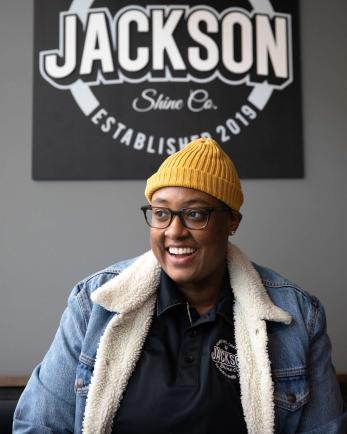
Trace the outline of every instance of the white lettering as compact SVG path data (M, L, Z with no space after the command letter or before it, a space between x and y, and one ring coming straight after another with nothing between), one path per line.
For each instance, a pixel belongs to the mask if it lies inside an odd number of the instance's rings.
M196 69L200 71L209 71L213 69L217 66L219 59L219 52L217 43L212 38L208 36L200 30L200 23L202 22L206 24L207 33L218 33L218 29L219 25L217 17L210 12L205 10L193 12L188 19L187 25L189 33L193 40L202 45L207 50L207 55L204 60L201 56L201 49L197 47L188 47L188 55L189 63Z
M79 74L85 83L121 83L125 81L136 82L150 81L183 82L189 81L198 83L209 82L217 78L229 84L245 82L258 83L265 79L276 87L282 88L291 82L292 69L290 15L284 14L270 16L263 14L253 14L239 8L231 7L219 12L209 6L191 7L186 5L156 6L127 6L121 9L113 20L108 8L90 9L85 30L78 25L77 16L66 13L60 14L60 35L59 50L41 51L40 56L40 71L44 78L57 88L68 88L73 80L77 80ZM185 103L180 99L173 99L164 94L154 95L149 92L134 99L133 103L139 112L153 110L180 110ZM214 109L210 101L203 110ZM178 38L184 34L184 43ZM81 45L82 53L77 51ZM99 72L108 76L104 78ZM110 36L114 34L114 42ZM81 57L81 63L76 62Z
M166 151L168 155L171 155L175 153L176 151L176 147L174 145L176 141L175 138L171 137L170 136L167 140L167 151Z
M120 66L124 69L131 72L139 71L147 65L149 61L149 51L148 47L138 47L136 50L136 59L130 59L130 46L131 42L130 35L130 23L135 22L137 25L137 30L140 32L148 32L149 26L148 17L142 12L138 10L128 10L120 16L118 23L118 38L117 36L118 44L118 58Z
M251 67L253 62L252 23L250 18L243 14L238 12L230 12L223 18L222 25L222 57L224 66L232 73L241 74L246 73ZM240 43L241 45L241 58L238 62L236 58L235 29L236 24L240 27L241 35Z
M165 96L162 92L157 96L157 89L146 89L141 92L141 97L136 97L133 101L132 105L133 109L139 112L147 112L153 110L181 110L183 107L183 99L172 99L168 96Z
M158 149L158 154L160 155L164 154L163 153L164 144L162 140L159 144ZM153 137L152 135L151 137Z
M141 150L144 148L146 136L144 133L138 132L135 139L133 147L137 150Z
M179 137L178 141L179 145L179 150L181 150L188 144L190 140L189 141L188 137Z
M80 73L82 75L91 73L95 61L101 61L101 68L102 72L109 73L114 71L114 68L112 56L111 42L108 34L106 16L104 12L98 12L89 14L85 40L81 62Z
M60 49L63 49L63 55L65 62L62 66L58 64L58 54L44 54L44 60L45 70L48 75L49 76L54 79L58 79L67 77L73 72L76 67L76 50L77 28L77 17L74 15L64 15L63 21L62 38L64 42L64 47L60 46Z
M141 133L137 133L135 138L134 145L134 149L136 149L139 151L144 148L145 144L146 136L146 134Z
M125 144L125 145L129 146L134 132L132 128L128 128L128 129L120 140L120 142Z
M111 130L112 124L113 126L116 122L116 119L112 116L111 116L106 119L104 124L101 125L101 130L105 133L109 132Z
M106 116L107 116L108 112L103 108L101 108L95 113L91 119L94 124L97 125L98 125L100 120Z
M153 148L153 137L154 136L150 136L150 139L152 139L152 140L150 140L149 140L147 145L147 149L146 149L148 153L154 154L155 153L155 149Z
M188 108L193 112L200 112L204 110L218 109L217 108L209 97L208 91L205 89L197 89L195 90L190 90L190 94L188 98L187 105Z
M288 78L288 64L287 60L288 56L287 37L287 19L283 17L275 17L275 37L273 34L269 17L262 15L256 15L256 44L257 74L265 76L269 74L269 58L270 58L276 77L284 78Z
M119 136L120 132L126 128L126 125L120 122L118 122L118 124L117 128L113 134L112 138L115 139Z
M152 28L153 66L152 64L154 70L162 70L164 67L164 57L165 51L172 65L175 70L185 70L186 68L176 43L173 37L173 33L184 12L183 10L174 10L170 12L164 25L164 10L152 10Z

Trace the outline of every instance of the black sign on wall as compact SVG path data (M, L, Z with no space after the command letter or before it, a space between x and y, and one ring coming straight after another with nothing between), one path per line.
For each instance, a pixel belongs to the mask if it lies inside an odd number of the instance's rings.
M186 1L169 5L166 1L156 0L149 4L144 2L76 0L61 0L57 1L35 0L34 116L33 121L33 179L144 179L153 173L165 158L199 136L213 136L231 157L243 178L295 178L303 176L303 160L298 10L297 0L251 0L208 2Z

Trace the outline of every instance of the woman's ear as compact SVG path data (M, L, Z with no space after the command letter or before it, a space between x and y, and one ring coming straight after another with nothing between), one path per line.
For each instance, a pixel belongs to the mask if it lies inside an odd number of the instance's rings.
M230 236L234 235L237 230L242 218L242 216L239 212L232 210L231 209L230 214L229 230L229 234Z

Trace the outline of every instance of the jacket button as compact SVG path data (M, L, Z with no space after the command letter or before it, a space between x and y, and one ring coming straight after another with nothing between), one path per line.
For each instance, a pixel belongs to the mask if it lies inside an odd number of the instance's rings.
M84 382L82 378L77 378L75 382L75 386L76 388L80 388L84 386Z
M288 394L287 397L288 402L291 403L295 403L296 401L296 396L293 394Z

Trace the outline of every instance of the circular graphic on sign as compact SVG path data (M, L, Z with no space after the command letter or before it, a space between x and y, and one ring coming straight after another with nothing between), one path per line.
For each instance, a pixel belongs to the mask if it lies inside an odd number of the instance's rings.
M86 115L90 114L100 103L96 97L88 84L80 80L79 80L72 84L70 89L73 96L83 113ZM273 86L267 83L257 84L247 83L252 89L248 96L248 100L254 104L257 108L262 109L264 108L270 98L273 91ZM77 14L83 24L86 23L88 12L95 0L74 0L68 12ZM274 11L269 0L250 0L249 2L253 9L253 13L263 14L263 13L272 15ZM195 101L204 100L204 101L208 100L204 92L197 92ZM195 104L191 103L193 110ZM149 96L155 92L150 93L146 96Z
M99 104L99 102L88 85L82 81L80 79L71 85L71 92L73 96L83 113L86 115L90 114ZM258 108L263 109L270 98L274 87L267 83L262 84L248 84L253 88L248 96L248 100L254 104ZM71 5L69 12L74 13L78 15L82 23L85 23L88 15L88 12L94 1L88 0L74 0ZM261 13L273 14L273 9L269 0L249 0L250 3L253 8L253 13L263 14ZM207 96L202 93L198 93L196 97L197 101Z
M81 123L86 132L83 148L77 153L79 138L77 132L70 148L74 163L80 167L77 156L87 157L91 154L96 157L83 164L83 172L101 178L107 174L120 178L144 179L155 170L165 157L178 151L195 138L203 136L215 138L239 166L241 175L249 161L246 156L252 144L254 151L252 164L256 164L260 155L272 162L268 143L277 148L278 140L266 137L258 146L259 130L262 136L280 130L279 123L270 127L271 131L262 132L260 113L269 102L275 90L277 95L292 83L292 53L291 16L286 5L285 13L274 11L270 0L238 0L237 5L226 0L209 5L188 1L182 4L169 4L164 0L157 0L150 4L135 0L131 4L124 0L73 0L67 10L59 10L59 48L52 49L46 38L42 40L43 50L38 51L40 76L55 89L71 94L79 109L73 117L79 120L81 113L88 119L89 125ZM284 102L272 97L273 103L267 112L275 109ZM258 165L256 172L269 170ZM57 139L55 147L59 152Z

